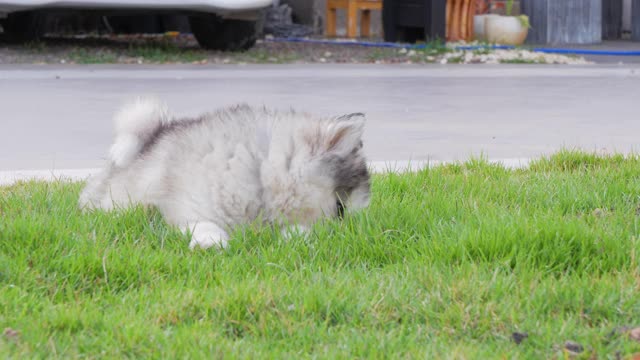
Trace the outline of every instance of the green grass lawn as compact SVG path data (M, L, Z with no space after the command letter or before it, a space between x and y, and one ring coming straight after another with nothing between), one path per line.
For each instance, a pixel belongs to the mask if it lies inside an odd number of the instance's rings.
M315 227L313 237L285 240L268 229L238 232L226 251L188 251L188 239L164 223L159 213L138 208L115 214L100 212L83 214L75 207L82 184L28 182L0 188L0 332L0 358L230 358L447 358L458 359L565 358L571 355L562 348L567 340L575 341L585 347L579 358L626 358L640 351L640 344L620 328L640 326L640 157L600 156L571 152L564 152L536 162L527 170L509 170L477 159L461 165L440 166L414 174L388 174L374 176L372 205L366 212ZM512 339L514 331L530 335L518 345Z

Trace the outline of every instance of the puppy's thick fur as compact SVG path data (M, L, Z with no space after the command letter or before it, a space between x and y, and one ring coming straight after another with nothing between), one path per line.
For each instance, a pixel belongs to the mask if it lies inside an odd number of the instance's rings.
M285 230L290 226L303 231L323 217L341 216L344 210L355 210L367 207L370 194L369 175L362 149L362 137L365 119L361 113L332 118L317 118L307 114L256 109L243 105L206 114L196 118L175 119L170 116L165 105L155 99L141 98L127 105L115 116L116 136L110 151L109 162L104 171L89 179L80 197L80 207L109 209L137 204L157 207L168 222L191 234L190 248L224 247L228 239L228 231L236 226L260 220Z

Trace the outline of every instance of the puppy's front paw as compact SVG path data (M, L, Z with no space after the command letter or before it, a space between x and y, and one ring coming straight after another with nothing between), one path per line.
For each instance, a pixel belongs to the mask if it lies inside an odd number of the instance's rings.
M197 248L206 249L213 247L217 247L221 249L225 248L227 245L227 240L219 234L213 234L209 236L196 237L192 237L189 246L190 249L193 250Z
M308 236L309 230L306 226L300 225L292 225L294 226L290 226L284 227L281 231L281 233L284 238L288 240L296 236L301 236L305 238Z
M191 230L191 240L189 246L192 251L196 248L207 249L212 247L216 247L221 249L226 247L228 242L228 236L226 232L213 223L204 222L196 224Z

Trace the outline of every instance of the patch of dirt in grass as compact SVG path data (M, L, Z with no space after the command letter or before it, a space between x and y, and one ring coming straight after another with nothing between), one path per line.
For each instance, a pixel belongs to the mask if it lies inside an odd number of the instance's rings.
M7 339L8 340L15 340L19 339L20 335L21 335L20 331L10 328L5 328L3 332L3 337Z

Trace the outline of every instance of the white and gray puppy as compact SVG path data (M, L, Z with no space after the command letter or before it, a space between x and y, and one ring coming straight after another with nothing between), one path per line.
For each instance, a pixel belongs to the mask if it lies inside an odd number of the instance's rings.
M110 150L109 163L102 172L90 178L80 197L80 207L110 209L138 204L157 207L167 222L191 234L190 248L224 247L228 240L228 231L239 225L260 221L287 230L306 231L311 225L324 217L342 216L343 211L362 209L368 205L370 193L369 174L363 153L361 140L364 128L364 116L358 113L332 118L319 118L306 114L255 109L244 105L208 113L196 118L175 119L170 116L164 104L152 98L140 98L124 107L115 117L116 137Z

